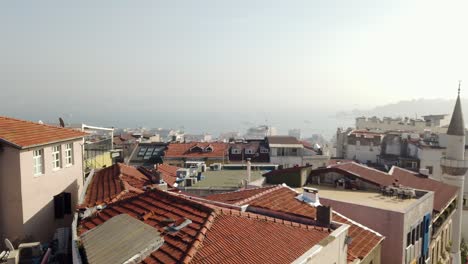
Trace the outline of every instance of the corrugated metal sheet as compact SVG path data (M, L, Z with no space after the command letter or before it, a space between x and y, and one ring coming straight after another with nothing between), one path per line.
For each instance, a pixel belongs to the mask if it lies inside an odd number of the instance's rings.
M124 263L132 259L131 262L138 263L160 247L165 242L156 229L126 214L121 214L112 218L95 228L85 233L81 237L87 259L89 264L107 264Z

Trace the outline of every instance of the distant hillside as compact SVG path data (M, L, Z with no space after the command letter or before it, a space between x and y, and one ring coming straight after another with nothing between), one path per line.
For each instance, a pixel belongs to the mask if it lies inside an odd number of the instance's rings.
M451 114L454 106L454 100L436 99L417 99L413 100L409 100L401 101L396 103L379 106L369 110L365 110L355 109L351 111L344 111L336 113L335 117L342 120L351 119L361 116L371 117L372 116L382 117L386 116L391 117L409 117L414 118L415 116L420 117L424 115L435 114ZM462 106L464 106L464 116L468 116L468 99L462 99Z

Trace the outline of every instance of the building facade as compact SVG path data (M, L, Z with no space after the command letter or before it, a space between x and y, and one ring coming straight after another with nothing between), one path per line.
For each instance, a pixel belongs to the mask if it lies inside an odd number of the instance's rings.
M49 126L22 120L0 117L0 235L2 239L7 238L17 243L28 240L45 241L51 239L55 229L59 227L70 226L72 219L71 213L78 200L78 194L81 190L83 185L83 176L82 149L84 133L74 130L58 127Z

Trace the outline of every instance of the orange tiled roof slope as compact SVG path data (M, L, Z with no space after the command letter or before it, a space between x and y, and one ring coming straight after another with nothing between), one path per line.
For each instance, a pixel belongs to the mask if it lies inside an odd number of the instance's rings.
M331 169L336 169L356 175L366 180L382 186L392 185L396 179L401 185L423 190L432 191L434 192L434 202L433 209L439 212L443 210L458 193L458 188L451 186L435 180L430 179L417 173L406 170L395 166L387 173L353 162L346 163L343 163L330 166Z
M110 205L96 215L82 220L79 227L79 235L103 223L114 216L125 213L157 229L163 236L165 242L160 248L144 259L142 263L284 263L289 263L301 256L308 250L330 234L326 229L289 222L260 215L209 206L189 200L181 196L158 190L152 190L127 199L119 201ZM171 221L179 222L185 219L191 220L190 224L175 233L168 232L165 228Z
M162 179L171 187L174 187L177 177L176 172L179 168L179 167L166 164L159 164L157 169L161 174Z
M68 140L83 137L87 135L86 133L72 129L53 126L41 124L29 121L0 116L0 140L19 148L23 148Z
M315 219L316 217L316 208L308 204L297 199L298 193L288 187L281 186L259 188L251 190L245 190L213 195L204 198L227 203L232 203L231 198L236 196L235 205L246 205L258 207L298 216ZM370 253L384 238L377 233L339 214L334 211L332 217L333 221L350 225L349 231L348 235L354 238L348 248L348 260L351 262L357 258L362 259Z
M207 143L193 142L191 143L171 143L167 146L167 150L165 152L165 157L168 158L194 157L211 157L222 158L228 154L229 144L225 143L217 142ZM207 152L202 151L198 151L199 148L204 149L208 148L211 145L212 151Z
M151 184L151 181L143 174L134 167L125 165L120 162L109 167L100 170L95 173L91 182L87 189L84 202L81 206L92 207L98 205L111 203L124 198L128 197L128 195L132 193L134 194L143 192L143 187Z

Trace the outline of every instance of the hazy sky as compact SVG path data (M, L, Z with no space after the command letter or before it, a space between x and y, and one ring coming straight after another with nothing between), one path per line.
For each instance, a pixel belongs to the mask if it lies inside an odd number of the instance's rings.
M411 98L454 98L458 79L466 79L466 94L468 90L468 1L375 1L331 1L271 1L225 1L221 0L205 1L15 1L0 2L0 85L1 93L0 114L36 119L66 115L87 119L134 120L142 113L168 123L172 115L243 112L264 116L274 112L336 111L354 108L365 108Z

